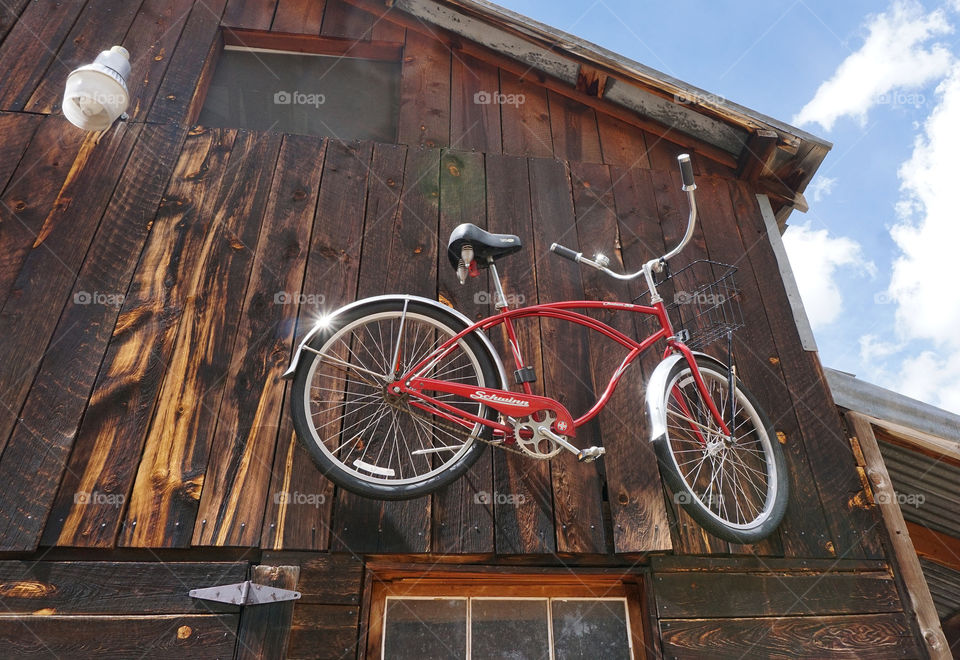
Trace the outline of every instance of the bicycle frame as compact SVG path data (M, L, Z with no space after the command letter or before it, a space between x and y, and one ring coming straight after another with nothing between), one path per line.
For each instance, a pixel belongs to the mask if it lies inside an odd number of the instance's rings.
M709 396L691 350L675 337L663 302L656 297L651 305L603 301L568 301L535 305L514 309L503 306L499 312L471 325L446 341L387 387L396 394L411 394L410 404L450 421L469 427L480 422L512 441L513 427L468 413L428 395L424 391L451 393L483 401L498 412L515 417L546 409L554 411L558 417L553 428L561 434L575 436L575 430L595 417L609 401L624 372L637 357L662 338L667 342L664 358L676 352L681 353L690 367L696 383L723 433L729 433L721 414ZM526 317L551 318L568 321L598 332L627 349L628 353L611 377L604 390L589 410L576 419L555 399L533 395L529 382L522 383L523 395L508 389L470 386L420 376L453 349L459 341L474 332L482 332L499 325L504 325L516 369L525 368L513 322ZM639 342L601 321L576 311L598 309L630 312L656 317L660 328ZM706 443L695 427L696 434Z

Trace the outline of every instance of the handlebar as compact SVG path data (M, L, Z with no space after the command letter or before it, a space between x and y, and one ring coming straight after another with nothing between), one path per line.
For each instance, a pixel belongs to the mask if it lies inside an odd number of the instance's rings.
M620 274L608 269L609 259L599 254L592 260L584 257L582 253L555 243L551 244L550 251L564 258L593 267L618 280L632 280L645 273L649 285L653 285L651 272L660 272L667 261L678 254L690 241L695 230L697 215L697 209L695 193L696 186L690 156L686 154L680 154L678 160L683 185L681 189L687 193L689 208L688 223L684 237L677 246L662 256L649 261L637 272L630 274Z

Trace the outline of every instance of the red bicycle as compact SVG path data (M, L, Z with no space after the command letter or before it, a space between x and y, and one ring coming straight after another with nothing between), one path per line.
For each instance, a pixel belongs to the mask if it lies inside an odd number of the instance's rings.
M463 475L487 444L545 461L566 450L588 463L605 454L602 446L579 448L572 443L577 430L605 407L625 370L641 353L664 340L664 357L648 379L645 396L650 429L661 472L677 500L707 531L730 541L748 543L767 537L782 521L789 495L783 453L762 407L738 379L729 352L727 364L690 347L726 335L729 349L732 329L739 326L730 266L722 277L700 288L675 292L674 302L698 304L698 338L687 326L675 331L657 287L665 285L668 261L688 245L698 218L690 156L678 157L690 208L685 236L674 249L631 274L614 273L600 254L593 259L554 243L551 252L624 281L644 277L650 304L597 301L568 301L510 309L494 262L522 248L518 236L489 233L469 223L458 226L450 236L447 255L461 282L485 268L492 274L496 314L478 322L436 301L411 295L385 295L356 301L326 316L302 341L284 378L293 378L292 411L296 431L323 472L338 485L366 497L403 500L431 493ZM624 347L628 353L593 406L576 420L558 400L532 394L533 369L524 364L513 322L530 317L560 319L597 331ZM582 312L601 309L651 316L659 329L639 341ZM503 326L515 362L514 380L519 390L511 389L503 361L484 331Z

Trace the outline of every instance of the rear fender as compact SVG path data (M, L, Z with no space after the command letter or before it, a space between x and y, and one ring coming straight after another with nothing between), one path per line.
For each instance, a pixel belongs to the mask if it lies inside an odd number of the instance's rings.
M341 314L361 305L389 300L408 301L416 301L434 308L443 315L467 327L474 323L463 314L435 300L407 294L390 294L361 299L339 308L317 322L311 330L306 334L297 347L290 365L280 378L290 380L294 377L304 346L328 327L331 321ZM483 344L487 351L489 356L495 364L501 381L500 389L509 389L508 381L505 368L499 355L487 336L480 330L473 332Z

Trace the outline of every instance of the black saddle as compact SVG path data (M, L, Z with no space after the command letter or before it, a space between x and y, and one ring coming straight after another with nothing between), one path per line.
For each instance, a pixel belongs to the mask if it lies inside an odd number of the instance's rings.
M518 251L523 247L518 236L506 234L498 234L490 233L470 223L463 223L453 230L448 241L448 257L453 268L457 269L461 256L461 251L464 245L472 246L478 268L486 268L488 264L488 258L495 260Z

